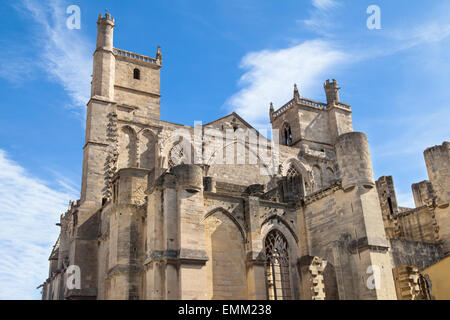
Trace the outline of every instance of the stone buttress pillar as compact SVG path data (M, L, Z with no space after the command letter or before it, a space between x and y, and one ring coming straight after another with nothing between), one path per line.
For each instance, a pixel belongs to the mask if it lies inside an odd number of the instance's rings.
M203 171L201 167L194 165L182 165L172 168L170 173L163 174L156 182L149 192L147 229L148 235L149 253L146 261L147 293L149 299L173 299L192 300L207 299L207 282L206 263L208 259L206 251L205 232L203 222L204 215L203 186Z
M249 196L245 204L246 210L245 208L248 230L247 261L248 300L266 300L267 298L266 280L265 271L265 261L263 244L263 240L261 234L261 229L259 215L259 210L260 206L258 197Z
M343 274L351 272L351 280L346 279L343 284L348 288L343 288L343 299L396 299L388 241L386 237L378 195L375 185L368 143L366 135L358 132L351 132L339 136L335 147L342 180L342 186L344 193L342 201L346 203L346 211L337 222L342 233L348 235L348 241L345 252L349 254L345 259L352 270L343 270Z

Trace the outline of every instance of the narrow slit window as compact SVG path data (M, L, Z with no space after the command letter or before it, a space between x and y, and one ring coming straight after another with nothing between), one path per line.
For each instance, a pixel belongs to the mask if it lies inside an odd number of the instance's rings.
M392 201L390 197L387 198L390 212L390 214L394 214L393 206Z

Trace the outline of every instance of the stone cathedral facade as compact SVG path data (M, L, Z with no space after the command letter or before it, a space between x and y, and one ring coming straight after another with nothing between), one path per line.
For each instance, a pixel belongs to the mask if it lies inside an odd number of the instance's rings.
M274 134L271 142L235 113L206 124L191 127L160 120L160 73L164 62L159 46L154 58L115 48L113 44L114 19L108 14L98 18L98 34L94 60L91 98L87 105L87 120L83 164L81 198L71 204L60 220L60 234L51 254L49 276L42 286L43 299L327 299L430 299L430 279L421 271L444 259L450 251L450 171L448 142L424 151L430 180L412 185L417 208L398 208L392 177L382 177L375 182L366 134L353 131L351 105L340 102L336 80L325 81L326 104L301 97L296 85L292 100L277 110L270 104L270 118Z

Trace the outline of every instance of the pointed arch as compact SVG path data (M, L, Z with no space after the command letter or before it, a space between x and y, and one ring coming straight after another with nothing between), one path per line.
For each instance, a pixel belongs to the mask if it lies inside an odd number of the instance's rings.
M295 157L290 157L283 161L283 162L280 167L280 174L283 176L287 176L287 171L292 167L296 169L301 175L306 177L310 176L310 174L312 170L310 166L305 162L300 160Z
M298 243L299 239L293 228L281 217L278 215L274 214L265 219L261 225L261 227L262 227L269 222L273 220L275 220L280 223L289 230L289 231L294 239L295 239L295 242Z
M158 152L157 143L157 138L153 132L148 129L144 129L139 135L139 167L146 169L151 169L155 168L157 161Z
M281 129L280 136L281 134L281 144L285 145L286 146L291 146L293 143L293 137L291 125L290 126L289 122L285 121L282 126Z
M264 240L265 266L266 283L267 295L269 300L288 300L292 299L290 269L290 257L288 241L280 231L276 229L273 229L267 234Z
M117 167L118 169L136 167L136 133L134 129L127 125L120 128L119 132L118 143L118 156Z
M222 208L216 208L206 215L204 220L206 241L206 249L209 259L206 263L208 294L208 299L219 299L223 300L230 299L245 299L248 297L245 240L242 228L228 211ZM224 287L224 283L229 284Z
M241 225L231 213L225 209L221 207L219 207L212 210L208 213L205 215L203 220L205 220L209 217L217 213L222 213L230 219L236 226L240 232L245 243L247 240L246 232Z
M287 159L281 164L280 169L280 173L282 177L287 177L290 171L295 170L300 174L303 181L304 187L306 193L310 193L312 190L312 168L306 163L294 157L292 157Z

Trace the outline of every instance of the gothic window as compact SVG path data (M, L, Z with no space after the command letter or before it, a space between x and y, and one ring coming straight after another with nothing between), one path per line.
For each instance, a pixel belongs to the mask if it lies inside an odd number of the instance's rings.
M283 130L283 141L284 145L288 146L292 144L293 140L292 132L291 128L289 124L285 124Z
M133 74L134 79L140 80L140 70L136 68L135 67Z
M265 268L266 272L266 283L268 298L270 300L291 300L291 292L289 268L289 260L288 245L284 236L278 230L272 230L267 236L265 242L265 246L266 264Z
M178 165L183 164L184 155L184 151L182 146L179 142L178 144L174 145L170 151L169 153L169 157L168 162L169 168L171 168Z
M300 176L300 175L296 169L292 166L290 166L287 172L286 176L291 179L295 177Z
M304 192L303 179L302 175L299 173L295 167L291 165L287 171L286 175L287 181L290 186L292 193L295 197L294 201L304 196Z

